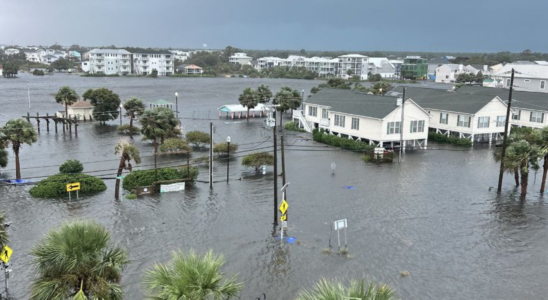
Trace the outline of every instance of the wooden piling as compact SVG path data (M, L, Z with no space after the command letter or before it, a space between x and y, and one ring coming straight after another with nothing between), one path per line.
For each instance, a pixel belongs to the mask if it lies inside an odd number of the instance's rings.
M37 113L37 119L36 117L37 125L37 132L40 133L40 119L38 111Z
M29 123L30 123L30 114L31 113L27 112L27 117L26 118Z
M46 113L46 119L45 119L46 121L46 125L47 133L49 133L49 124L50 122L49 117L49 113Z

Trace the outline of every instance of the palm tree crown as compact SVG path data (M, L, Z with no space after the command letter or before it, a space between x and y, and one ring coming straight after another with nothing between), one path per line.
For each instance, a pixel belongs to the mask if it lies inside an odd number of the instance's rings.
M259 99L259 103L268 103L272 97L272 93L269 88L269 87L263 84L262 84L257 88L257 92Z
M222 282L223 274L219 270L225 262L223 256L216 256L210 251L201 257L192 251L185 253L178 251L173 253L171 262L167 265L161 264L157 264L149 271L145 274L144 283L148 289L151 299L163 299L167 300L176 299L196 300L217 299L229 299L238 295L242 288L242 284L236 282L237 278L234 276Z
M119 191L120 181L119 177L122 175L123 169L128 169L131 173L132 169L131 160L135 161L136 164L140 164L141 160L138 148L134 145L126 141L121 141L116 145L115 150L115 154L121 156L118 170L117 175L115 191L115 198L119 200Z
M16 160L16 178L19 179L21 178L19 158L19 151L24 143L30 145L37 141L37 134L33 126L28 122L22 119L11 119L5 124L3 128L0 128L0 142L6 145L11 144Z
M344 300L348 299L365 300L395 300L394 291L389 286L383 285L377 285L373 283L366 284L365 280L355 281L351 281L349 286L345 287L341 282L329 281L325 279L321 279L316 285L314 291L303 291L297 296L296 300Z
M111 235L102 225L95 222L79 220L63 224L59 229L50 231L31 251L38 277L34 279L31 289L31 300L65 300L76 296L81 289L87 298L94 299L117 300L123 298L123 292L120 283L122 270L128 264L127 251L121 248L112 246L110 241Z
M65 107L65 113L68 118L68 105L71 105L75 103L78 99L78 94L71 88L67 86L62 86L59 90L55 95L55 99L57 103L63 103Z

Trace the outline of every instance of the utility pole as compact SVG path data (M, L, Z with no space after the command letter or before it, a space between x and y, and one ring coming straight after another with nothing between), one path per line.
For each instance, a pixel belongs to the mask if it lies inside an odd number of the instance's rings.
M229 182L229 173L230 155L230 146L231 140L230 136L228 136L226 142L227 140L227 185Z
M178 92L175 92L176 108L176 118L179 119L178 103Z
M274 120L273 133L273 137L274 159L274 177L273 175L274 183L274 208L273 206L274 212L274 226L278 226L278 200L277 195L278 197L277 178L278 177L277 170L277 145L276 124L276 113L274 110L273 114Z
M504 132L502 150L500 166L499 178L497 192L501 194L504 169L504 162L505 154L507 143L508 131L509 123L511 108L512 97L514 77L515 72L513 68L511 71L511 79L509 93L509 97L507 105L507 110L505 124L505 128Z
M284 143L284 136L282 133L281 140L281 150L282 168L282 184L285 185L286 183L286 177L285 160Z
M120 127L122 124L122 105L120 105L119 110L119 114L120 116L119 115L120 123Z
M212 175L213 167L213 124L214 123L210 122L210 142L209 161L209 186L211 190L213 187Z
M403 150L403 132L404 114L404 106L406 94L406 87L403 87L403 96L401 106L401 114L400 133L400 145L398 162L401 163L401 159Z

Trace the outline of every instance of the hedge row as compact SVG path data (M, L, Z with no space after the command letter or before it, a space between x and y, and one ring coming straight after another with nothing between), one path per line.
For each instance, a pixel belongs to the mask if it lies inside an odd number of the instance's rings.
M81 187L79 193L81 194L101 192L107 189L107 187L101 179L85 174L58 174L49 177L41 181L35 186L31 188L29 192L33 197L44 198L52 198L63 197L67 195L66 185L72 183L79 182Z
M360 152L373 151L375 147L374 145L370 145L364 142L354 140L340 137L333 135L326 134L322 128L319 132L316 128L313 132L313 139L314 141L326 144L348 150Z
M151 170L142 170L134 171L129 174L123 179L123 183L122 185L125 190L131 191L135 189L140 186L147 186L152 185L155 181L155 170L153 169ZM158 181L174 180L179 179L183 179L187 178L187 167L181 167L179 168L166 168L158 169ZM194 182L198 175L198 168L191 166L190 169L191 180L190 184Z
M461 146L472 146L472 141L468 138L460 138L452 136L448 136L446 135L433 132L429 132L428 136L428 140L433 142L451 144Z

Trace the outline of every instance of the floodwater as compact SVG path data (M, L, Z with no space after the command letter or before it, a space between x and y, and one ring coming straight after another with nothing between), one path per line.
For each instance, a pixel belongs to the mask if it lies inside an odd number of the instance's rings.
M141 283L143 272L157 262L168 261L171 251L194 249L201 252L211 249L224 255L227 261L224 270L228 274L237 273L244 286L241 299L253 299L263 293L270 299L292 299L301 288L311 287L320 278L364 278L392 285L401 299L540 299L548 290L546 286L548 251L548 212L543 198L538 195L540 176L531 178L530 194L524 202L513 189L511 176L505 176L505 189L500 199L488 188L496 185L498 167L488 149L466 149L432 145L433 150L408 152L401 163L379 165L362 163L358 154L326 147L312 142L308 133L288 133L286 152L289 212L289 236L296 238L296 243L280 245L280 240L272 237L273 205L273 179L272 168L264 175L241 167L241 156L254 151L267 151L272 144L271 131L263 128L262 119L236 120L217 119L216 108L224 104L236 103L238 94L246 87L266 83L274 92L285 85L307 92L320 82L297 80L218 78L85 78L58 74L51 76L0 80L0 113L11 118L25 115L28 110L28 89L31 97L31 114L53 112L61 108L50 95L64 85L74 87L80 95L88 88L106 87L115 91L125 100L134 95L144 100L171 99L177 90L184 130L208 130L209 122L215 125L214 141L222 142L230 135L234 143L240 144L239 154L230 161L230 183L226 184L226 161L215 162L213 190L201 182L183 192L169 193L131 200L114 201L114 181L106 180L108 190L97 195L82 197L79 201L34 199L28 195L28 187L0 187L0 208L13 223L9 230L13 250L10 290L15 299L28 299L30 283L33 273L29 251L45 233L67 220L85 218L97 220L113 232L113 241L129 250L131 262L122 275L127 299L143 299L145 294ZM23 148L21 155L22 177L40 177L56 173L59 164L68 159L80 159L87 173L112 177L118 164L113 148L119 138L116 131L117 119L106 126L84 122L79 128L79 137L45 132L44 121L37 143ZM336 253L338 236L330 230L331 221L348 219L347 237L349 257L323 253L330 243ZM143 168L152 168L152 146L136 137L135 142L141 150ZM161 157L159 165L182 164L186 159ZM10 164L2 173L3 177L14 178L13 155ZM200 180L207 180L207 167L200 167ZM408 271L410 276L400 277L401 271ZM8 119L0 114L0 125ZM336 163L335 171L330 170L332 161ZM207 154L195 152L193 158Z

